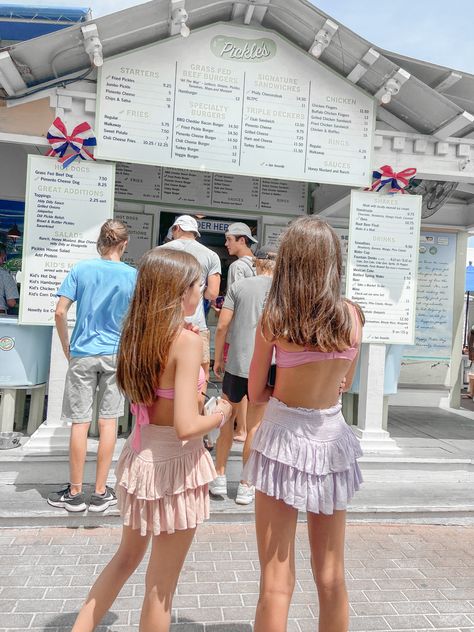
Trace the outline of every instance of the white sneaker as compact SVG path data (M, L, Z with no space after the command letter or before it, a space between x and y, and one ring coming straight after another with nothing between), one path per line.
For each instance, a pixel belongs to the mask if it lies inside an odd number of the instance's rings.
M209 483L209 492L213 495L220 496L227 495L227 480L226 475L218 475L214 480Z
M254 501L255 493L255 486L244 483L239 483L238 487L237 494L235 501L237 504L244 505L248 505Z

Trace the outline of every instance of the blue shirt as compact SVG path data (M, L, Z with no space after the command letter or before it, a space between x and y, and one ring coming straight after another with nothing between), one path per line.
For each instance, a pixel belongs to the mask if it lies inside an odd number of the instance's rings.
M70 352L73 357L104 355L112 355L117 353L123 320L129 306L136 282L136 269L122 262L99 259L81 261L73 267L57 292L57 296L63 296L73 301L77 301L76 323L70 340Z

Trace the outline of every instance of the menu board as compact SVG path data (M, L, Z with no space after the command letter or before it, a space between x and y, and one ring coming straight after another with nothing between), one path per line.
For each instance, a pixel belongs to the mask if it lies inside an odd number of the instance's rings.
M304 182L289 181L216 173L121 163L117 163L115 191L117 199L140 201L161 202L172 204L185 204L190 206L233 209L292 214L305 214L307 209L308 195L308 185Z
M362 306L366 319L362 342L392 344L414 344L415 324L419 236L421 216L421 196L403 195L382 195L371 192L352 191L347 269L347 296Z
M456 234L445 232L422 232L420 237L419 254L417 304L415 346L406 350L406 358L424 358L440 360L450 360L452 351L453 310L456 251Z
M114 165L93 162L75 161L66 170L53 158L29 154L28 159L25 210L25 232L23 254L23 281L21 285L21 295L19 319L20 324L53 325L57 290L72 266L80 260L97 257L96 243L101 225L113 215Z
M99 71L96 156L105 159L261 177L367 187L371 179L371 158L375 120L375 110L373 97L275 33L246 26L219 23L211 26L193 30L189 38L172 38L105 60Z
M118 211L114 211L114 218L121 221L127 226L129 237L128 243L122 259L125 263L137 267L139 261L143 254L152 248L153 242L154 215L150 214Z

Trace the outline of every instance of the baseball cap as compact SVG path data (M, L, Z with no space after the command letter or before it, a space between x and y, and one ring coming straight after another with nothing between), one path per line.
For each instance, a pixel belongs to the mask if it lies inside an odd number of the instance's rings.
M173 224L171 228L175 226L179 226L183 231L188 232L194 232L197 236L201 236L198 228L198 224L195 218L189 215L182 215L177 217Z
M256 259L265 260L274 260L277 255L276 248L268 245L263 245L265 246L261 246L255 251L254 256Z
M227 235L240 236L244 236L250 239L252 242L257 243L258 240L252 235L251 230L249 226L242 222L236 222L229 225L227 229L225 234Z

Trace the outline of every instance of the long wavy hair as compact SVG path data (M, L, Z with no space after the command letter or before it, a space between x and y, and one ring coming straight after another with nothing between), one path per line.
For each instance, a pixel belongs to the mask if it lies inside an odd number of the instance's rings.
M118 355L117 378L119 387L132 402L151 405L155 399L155 392L159 385L159 378L168 361L170 348L183 326L184 317L182 300L186 292L201 277L201 267L195 257L185 252L163 247L151 250L144 255L140 262L136 286L124 324Z
M339 238L327 222L313 216L300 217L293 222L282 237L274 271L272 284L267 299L262 318L262 325L265 336L271 340L283 339L304 347L315 347L324 352L341 351L351 346L352 319L347 302L341 295L342 254ZM363 311L355 304L362 322L364 323Z

